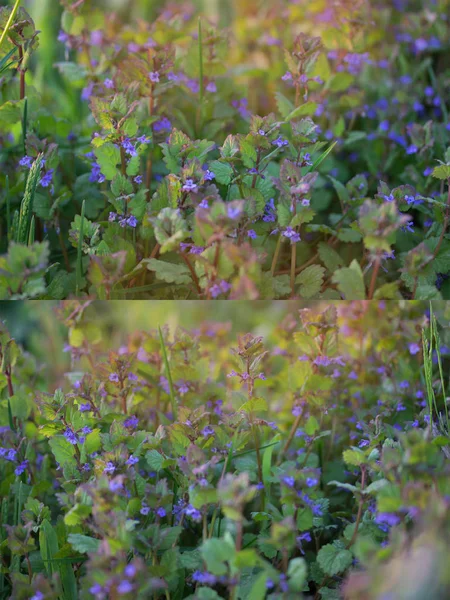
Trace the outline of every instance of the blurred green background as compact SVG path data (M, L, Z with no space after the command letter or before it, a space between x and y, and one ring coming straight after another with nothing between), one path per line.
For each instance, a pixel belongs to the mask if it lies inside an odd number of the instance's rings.
M20 6L26 9L35 22L37 29L40 30L39 48L34 58L34 66L35 78L33 83L41 92L43 81L48 85L54 79L58 79L53 67L54 63L64 59L64 49L63 44L57 42L63 8L59 0L21 0ZM85 0L87 6L103 9L107 12L116 12L122 21L132 21L138 19L152 20L161 13L162 6L192 6L196 8L206 17L216 20L220 26L226 26L231 22L236 0L190 0L186 2L179 0L172 2L165 0ZM249 4L253 3L257 6L265 4L267 0L251 0ZM1 0L1 6L14 5L14 0ZM76 0L67 0L66 5L73 4Z
M34 358L36 372L54 389L65 385L65 374L71 370L71 352L64 351L69 339L68 328L64 322L70 315L72 328L79 313L80 307L84 307L82 320L77 322L87 326L92 335L90 341L101 352L116 351L126 343L130 334L148 331L168 325L172 333L178 325L190 331L198 329L227 354L236 343L237 336L247 333L264 336L268 348L278 344L279 336L278 328L283 320L288 318L287 330L299 330L298 310L307 306L313 307L315 311L325 310L331 304L335 305L341 316L341 325L348 318L357 318L357 329L343 330L341 340L351 349L360 348L361 338L355 332L372 333L371 339L388 339L392 333L396 337L403 328L407 331L415 327L420 340L420 329L425 323L423 317L430 307L427 301L400 301L382 302L382 320L375 302L315 302L310 304L300 301L155 301L69 301L65 302L49 301L30 301L0 302L0 322L4 321L10 333ZM441 343L450 348L450 302L439 301L431 303L441 325ZM210 326L216 323L219 331Z

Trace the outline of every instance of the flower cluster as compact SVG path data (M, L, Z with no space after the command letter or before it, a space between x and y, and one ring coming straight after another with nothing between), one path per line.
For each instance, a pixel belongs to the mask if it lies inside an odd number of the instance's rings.
M52 19L46 20L46 39L54 39L62 60L45 68L58 70L58 77L42 77L34 71L39 59L29 62L39 34L25 8L20 10L0 50L5 65L0 125L0 205L7 207L0 215L0 250L9 266L0 273L0 298L31 297L60 298L83 294L104 298L162 298L233 299L395 299L450 298L449 231L450 138L446 30L449 0L420 3L384 0L369 8L366 2L339 0L324 8L311 2L278 1L253 11L253 27L246 22L256 0L250 0L247 9L218 7L214 20L190 7L169 2L157 8L131 14L129 20L98 10L93 19L86 2L70 5L62 0L65 10L59 29L52 32ZM31 257L46 251L39 286L23 286L9 254L15 242L27 247ZM43 106L29 100L24 111L27 81L42 90ZM79 98L82 102L61 102L60 98Z
M75 557L77 562L54 567L80 597L139 596L167 597L166 591L181 598L196 594L224 597L284 593L337 595L344 585L349 598L395 593L396 578L387 577L391 570L405 574L402 585L412 585L407 570L415 547L438 547L444 565L449 555L448 404L440 375L449 366L449 308L444 302L420 303L351 302L323 305L319 308L272 307L256 317L252 304L241 304L240 320L256 331L237 337L225 323L204 321L217 312L216 304L204 305L196 326L190 329L147 330L148 309L145 305L147 322L138 314L139 333L124 335L122 307L115 305L116 327L112 327L103 305L72 302L60 304L57 313L67 331L64 360L50 361L57 336L30 344L28 353L19 349L2 325L0 332L0 355L5 398L0 439L0 472L3 494L3 529L8 548L2 559L9 574L15 563L17 576L2 576L6 594L17 597L50 597L58 593L58 579L40 563L63 552ZM432 563L420 565L431 576L440 576ZM255 335L264 320L265 336Z

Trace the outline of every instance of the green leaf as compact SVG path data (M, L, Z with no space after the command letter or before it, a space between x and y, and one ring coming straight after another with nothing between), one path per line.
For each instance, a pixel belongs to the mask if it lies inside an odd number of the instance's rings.
M301 298L307 299L318 295L321 289L324 281L325 269L319 265L311 265L302 271L296 278L295 282L299 287L299 294Z
M348 243L354 243L358 242L362 240L362 234L358 231L354 229L350 228L344 228L339 230L337 236L339 240Z
M346 463L354 466L358 466L366 462L366 458L365 453L361 450L357 448L349 449L343 452L343 459Z
M441 165L439 166L434 168L432 175L433 177L441 180L445 180L450 178L450 165Z
M108 142L101 146L94 148L94 153L96 157L102 173L107 180L113 180L117 173L117 165L121 162L120 149L113 144Z
M320 259L327 269L331 272L333 272L344 266L344 261L340 254L330 246L324 242L320 242L318 246L318 252Z
M343 572L351 566L353 557L353 553L344 548L340 548L332 544L327 544L321 548L317 556L317 560L324 573L330 576L333 576Z
M69 464L76 465L75 454L75 448L65 437L61 436L55 436L49 440L49 444L54 455L56 461L62 466Z
M366 297L366 293L362 270L358 262L354 259L349 267L342 268L335 272L333 276L333 283L337 284L338 289L344 297L345 300L364 300Z
M217 576L227 574L228 570L227 564L232 562L236 554L236 550L231 535L227 534L224 538L213 538L203 542L200 550L207 567L207 570Z
M147 269L156 273L157 278L168 283L185 284L189 284L191 281L191 275L187 266L183 264L179 264L166 262L155 259L149 259L144 261L147 266Z
M229 135L226 139L221 149L221 157L227 159L233 158L239 151L239 144L237 139L234 135Z
M253 145L249 144L251 143L245 139L240 139L240 145L241 157L244 164L247 168L251 168L255 166L257 159L257 153Z
M350 197L349 193L347 189L341 182L330 176L328 176L328 177L332 183L337 193L339 199L342 205L344 206L348 205L350 201Z
M209 168L215 175L215 180L219 183L225 185L229 185L231 181L233 174L233 170L231 166L227 163L226 163L217 160L213 161L209 164Z
M255 412L263 412L268 410L268 406L267 401L263 398L253 398L243 404L238 410L248 413Z
M289 578L289 588L294 591L300 593L303 589L304 585L306 581L307 573L307 565L305 559L299 557L290 560L287 573Z
M53 573L53 566L51 561L57 553L59 548L57 535L54 529L48 520L45 518L42 522L39 532L39 544L41 556L48 574L51 577Z
M13 125L20 122L22 120L23 108L24 101L22 100L20 101L9 101L5 102L0 105L0 125Z
M100 544L100 540L82 534L72 533L68 535L68 540L71 545L76 551L81 553L96 552L98 549Z
M283 119L286 119L287 116L293 112L294 108L293 103L280 92L275 92L275 98L278 110Z
M285 121L289 122L294 119L301 117L305 117L314 115L317 109L317 103L309 101L296 108L285 117Z
M147 451L145 456L147 463L151 469L157 472L161 470L163 462L164 462L164 458L161 453L154 449Z

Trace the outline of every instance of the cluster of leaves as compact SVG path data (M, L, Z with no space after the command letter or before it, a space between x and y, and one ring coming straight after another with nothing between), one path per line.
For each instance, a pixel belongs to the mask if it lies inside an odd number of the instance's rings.
M429 309L422 303L347 302L291 313L265 339L248 333L232 344L228 324L205 321L196 331L162 329L130 335L116 352L109 349L108 336L86 303L67 302L59 306L59 316L67 326L70 365L60 388L49 375L52 367L21 350L3 327L0 334L1 446L0 594L17 599L129 598L278 600L301 597L318 599L359 598L448 598L450 463L448 407L449 307L438 303Z
M102 298L266 298L347 299L449 298L450 151L448 41L449 37L448 0L379 2L372 8L369 2L340 0L333 3L275 1L249 15L251 1L232 17L226 30L217 27L216 20L186 5L169 3L156 20L131 24L99 9L94 1L64 2L58 42L61 56L48 83L36 82L31 58L38 38L32 18L20 7L9 25L11 8L0 8L0 29L5 34L0 49L0 225L2 252L14 253L14 243L29 247L28 252L49 256L43 272L45 288L10 285L21 273L7 269L0 274L1 297L35 297L60 299L81 294Z

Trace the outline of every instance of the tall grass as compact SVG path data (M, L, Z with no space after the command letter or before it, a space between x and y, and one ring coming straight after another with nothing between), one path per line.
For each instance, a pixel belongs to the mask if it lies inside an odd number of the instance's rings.
M422 330L422 336L424 363L424 373L427 392L427 400L430 419L430 426L433 421L434 416L437 421L442 434L445 432L450 435L449 417L447 404L446 389L443 371L440 338L437 325L437 321L433 309L431 302L430 304L430 323L428 331ZM439 410L438 403L434 387L433 374L433 353L436 353L439 374L440 394L442 398L443 406L443 412Z

